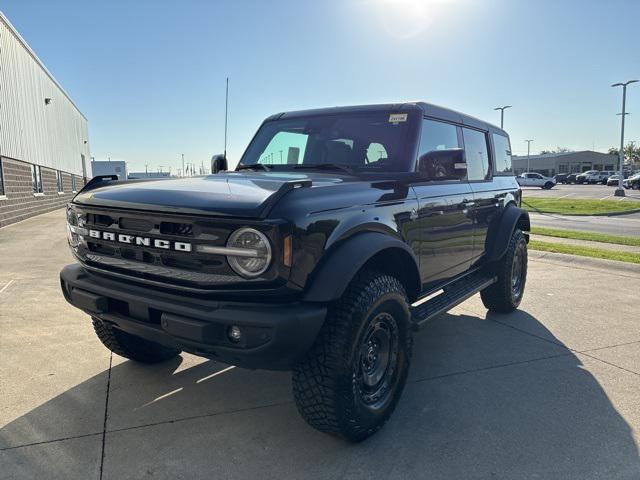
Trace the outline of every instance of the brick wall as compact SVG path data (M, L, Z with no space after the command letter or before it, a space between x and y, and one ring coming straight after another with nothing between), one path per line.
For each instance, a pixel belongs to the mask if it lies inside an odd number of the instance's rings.
M56 171L45 167L41 167L41 175L43 190L43 195L34 195L32 187L30 164L22 161L2 157L2 164L4 184L4 197L0 197L0 227L22 220L32 216L48 212L64 206L70 201L73 195L72 190L72 175L63 172L63 182L64 194L59 194L57 190ZM76 176L76 187L79 191L83 184L82 176Z

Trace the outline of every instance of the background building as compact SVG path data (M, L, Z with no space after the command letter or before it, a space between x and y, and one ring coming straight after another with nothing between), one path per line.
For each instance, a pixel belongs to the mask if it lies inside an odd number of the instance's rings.
M61 207L69 201L75 191L81 188L87 176L87 162L89 150L87 120L60 85L46 68L4 15L0 11L0 227L23 219Z
M125 161L110 160L108 161L91 161L91 178L100 175L116 175L118 178L118 180L127 180L127 167Z
M536 172L548 176L552 176L559 173L580 173L589 170L616 170L618 167L618 156L587 150L586 151L553 153L549 153L541 155L531 155L529 161L531 172ZM516 175L520 174L527 171L527 156L513 156L512 159L514 171Z

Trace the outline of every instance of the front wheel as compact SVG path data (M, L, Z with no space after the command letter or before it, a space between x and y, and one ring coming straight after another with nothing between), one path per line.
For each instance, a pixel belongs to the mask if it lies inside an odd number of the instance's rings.
M542 187L545 189L550 189L555 185L551 182L548 182Z
M373 271L366 271L357 275L339 301L331 307L327 318L313 346L304 359L293 369L293 392L298 410L307 423L318 430L356 442L364 440L381 428L391 415L400 397L406 381L411 358L412 340L408 302L403 286L395 277Z
M506 252L500 260L491 266L493 272L497 277L497 282L481 291L481 298L485 307L492 312L508 313L516 309L521 302L525 289L528 260L526 239L521 229L516 229L513 233Z

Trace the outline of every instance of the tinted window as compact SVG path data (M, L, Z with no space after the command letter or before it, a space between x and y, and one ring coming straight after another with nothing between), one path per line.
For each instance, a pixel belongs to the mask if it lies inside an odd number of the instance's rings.
M415 141L417 113L377 112L363 113L359 112L336 115L319 115L289 119L277 120L266 122L260 129L240 161L241 165L250 165L258 163L273 165L275 169L295 168L296 163L313 168L317 164L335 164L347 166L356 171L362 170L375 171L408 171L414 160L412 147Z
M467 165L468 180L485 180L489 172L488 153L486 135L482 132L465 128L463 128L463 136L464 140Z
M431 152L460 148L458 137L458 128L454 125L432 120L424 120L422 128L419 153L419 170L429 178L448 177L454 174L448 170L452 167L442 163L437 158L423 158Z
M458 140L457 127L453 125L431 120L424 120L422 130L420 145L420 156L434 150L442 150L456 148L460 147Z
M62 172L60 171L56 171L57 191L61 193L64 191L63 186L63 179Z
M495 172L498 174L513 174L511 152L509 138L505 136L497 134L492 134L495 151Z

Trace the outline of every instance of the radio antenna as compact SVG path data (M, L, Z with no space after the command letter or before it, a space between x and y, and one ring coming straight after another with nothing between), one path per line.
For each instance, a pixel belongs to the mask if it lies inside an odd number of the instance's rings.
M227 157L227 135L228 113L228 99L229 83L229 79L227 76L226 81L226 86L225 107L225 121L224 142L224 154L225 160Z

